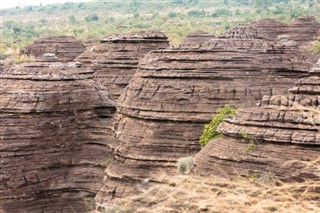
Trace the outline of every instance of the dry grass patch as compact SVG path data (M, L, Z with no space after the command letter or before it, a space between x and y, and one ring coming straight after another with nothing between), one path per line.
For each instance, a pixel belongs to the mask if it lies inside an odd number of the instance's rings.
M226 212L231 213L240 213L293 212L306 213L315 212L319 212L320 206L320 179L308 180L302 182L284 183L280 181L276 181L266 182L265 180L253 177L251 178L239 178L233 181L221 178L202 177L194 175L187 176L185 175L177 175L164 178L163 183L173 182L176 184L157 184L145 189L142 188L136 195L117 200L116 204L132 210L127 212L156 213L160 212L167 213L194 213L208 212L213 213L222 213ZM307 163L306 166L314 166L320 169L320 159L316 161Z

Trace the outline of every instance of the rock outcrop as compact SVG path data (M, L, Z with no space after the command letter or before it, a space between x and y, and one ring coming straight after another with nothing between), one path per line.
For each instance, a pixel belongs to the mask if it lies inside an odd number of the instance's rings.
M115 118L115 129L119 143L115 157L106 170L106 177L105 184L96 197L98 206L102 206L112 198L116 198L135 191L134 186L140 186L141 182L155 182L164 173L175 172L175 163L178 158L190 155L199 151L198 139L203 129L204 124L210 121L214 115L217 108L229 104L233 106L252 106L265 95L284 94L298 79L309 75L308 71L312 65L307 56L298 51L297 46L283 42L278 42L262 39L244 28L240 39L237 35L225 37L233 33L228 32L221 38L214 39L197 49L181 47L176 49L156 50L149 53L140 61L138 69L118 101L117 112Z
M108 91L93 80L93 72L71 66L73 65L55 63L34 63L2 69L0 75L1 88L0 93L0 195L0 212L8 213L41 212L87 212L94 196L101 187L104 170L112 157L111 144L115 143L115 139L109 127L115 110L114 103L108 97Z
M319 171L320 159L320 59L318 63L311 71L312 76L303 79L298 82L295 87L291 88L289 94L285 95L271 95L263 97L259 107L241 109L235 117L226 119L224 123L220 125L218 129L224 136L218 139L212 141L197 155L194 169L194 173L202 175L235 177L240 176L250 177L254 175L259 177L263 177L272 174L284 180L302 180L306 178L320 178L320 171Z
M168 48L169 44L167 38L162 32L140 32L138 33L132 33L116 35L111 35L101 40L101 44L91 48L78 57L76 61L80 62L84 66L94 70L96 80L106 87L108 89L113 100L117 100L123 90L128 84L137 67L139 60L147 53L152 50Z
M277 39L281 35L287 35L293 40L297 42L299 46L306 46L310 45L310 42L314 40L318 33L320 29L320 24L314 16L309 15L305 15L296 19L288 24L282 23L279 21L272 19L265 19L253 22L249 25L255 28L266 38L273 39Z
M78 56L83 53L86 49L83 43L71 36L52 36L50 37L45 37L38 39L21 51L22 54L34 56L37 62L71 62Z
M195 32L190 33L187 37L186 35L186 37L181 44L180 47L197 48L201 47L201 45L205 43L214 38L215 38L215 36L211 34L205 32L199 31Z

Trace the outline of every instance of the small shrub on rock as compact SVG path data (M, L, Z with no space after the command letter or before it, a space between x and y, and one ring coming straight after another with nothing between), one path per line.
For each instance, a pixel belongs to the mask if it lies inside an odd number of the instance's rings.
M177 169L180 175L181 174L187 174L190 170L191 167L194 163L194 161L192 157L186 157L178 159L177 164Z
M237 110L236 109L229 106L230 105L226 105L222 108L218 108L216 112L217 113L213 119L210 123L206 125L199 141L200 145L203 147L208 144L209 141L220 136L222 134L217 131L217 128L227 116L228 117L235 115Z

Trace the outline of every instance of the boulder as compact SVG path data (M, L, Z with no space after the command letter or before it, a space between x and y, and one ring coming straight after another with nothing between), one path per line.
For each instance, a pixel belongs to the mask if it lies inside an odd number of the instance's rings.
M50 37L44 37L34 41L33 43L21 51L21 54L30 55L34 56L37 62L71 62L78 56L83 53L86 49L83 43L71 36L52 36Z
M0 212L8 213L39 212L87 212L97 191L102 187L102 181L104 170L112 158L112 144L116 143L110 126L115 109L114 102L110 100L109 95L104 87L93 81L93 72L87 70L73 67L75 65L56 63L33 63L1 69L0 80L1 87L0 94L0 189Z
M76 61L82 63L82 66L95 70L95 79L108 89L113 100L117 100L123 90L128 84L137 67L139 60L147 53L152 50L168 48L169 44L167 38L162 32L140 32L138 33L133 33L110 35L100 41L101 44L89 49L77 58Z
M319 103L320 97L320 59L317 65L310 71L311 76L298 81L296 85L290 89L288 94L284 95L270 95L264 96L258 107L241 109L233 118L226 119L218 128L219 132L223 133L223 137L213 140L203 149L197 155L193 172L196 174L210 176L222 176L234 178L241 176L248 177L256 176L259 177L264 177L270 174L284 180L296 180L301 181L305 179L320 178L320 173L319 169L320 161L320 107Z

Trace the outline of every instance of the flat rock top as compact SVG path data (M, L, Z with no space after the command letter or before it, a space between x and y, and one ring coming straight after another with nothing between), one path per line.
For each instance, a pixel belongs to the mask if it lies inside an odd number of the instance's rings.
M190 47L199 48L200 45L210 40L211 39L215 38L215 36L211 34L201 31L195 31L197 32L193 32L186 36L186 37L182 43L181 43L180 47Z
M39 39L34 41L34 43L65 43L80 42L72 36L49 36L51 37L45 37L39 38Z
M239 25L232 28L232 29L222 34L219 38L223 38L238 39L261 39L265 37L259 32L259 30L252 26L246 25Z
M30 55L34 56L37 62L72 62L75 58L86 50L86 48L84 44L71 36L51 36L49 37L43 37L36 40L31 44L21 51L22 54Z
M54 63L43 63L33 63L9 67L6 69L0 70L0 79L4 80L5 79L28 80L34 80L55 81L72 80L89 79L93 78L92 73L93 75L93 70L88 70L77 68L72 63L66 64L58 63L60 62Z
M163 40L167 41L167 36L163 33L159 31L154 31L146 32L142 31L144 32L138 32L119 34L113 34L108 36L101 40L102 43L105 42L127 41L131 41L150 40L157 40L161 41Z
M320 29L320 24L314 16L310 15L306 15L298 18L294 20L288 24L272 19L264 19L253 22L249 25L257 29L265 38L270 39L277 39L281 35L288 35L291 39L295 41L301 46L309 46L310 44L315 38Z

